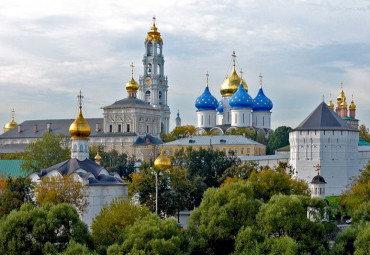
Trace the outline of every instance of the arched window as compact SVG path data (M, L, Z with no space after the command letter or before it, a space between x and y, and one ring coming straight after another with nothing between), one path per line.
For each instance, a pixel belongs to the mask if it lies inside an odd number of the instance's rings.
M153 64L149 63L147 65L147 74L150 75L151 75L152 71L152 65Z
M145 101L149 103L150 103L150 95L151 97L150 92L149 90L145 92Z
M152 43L149 42L147 46L147 56L151 56L153 51Z
M159 104L162 104L162 93L163 92L159 91L159 97L158 95L159 99Z
M77 152L77 146L78 145L74 144L73 149L74 152Z
M164 125L165 124L161 123L161 132L164 132Z
M157 66L157 75L160 75L161 73L161 66L159 63Z
M80 145L79 147L79 151L82 152L83 152L83 145Z

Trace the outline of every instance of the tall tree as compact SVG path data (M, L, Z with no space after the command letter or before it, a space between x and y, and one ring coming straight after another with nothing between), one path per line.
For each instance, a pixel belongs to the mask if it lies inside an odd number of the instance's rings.
M109 204L105 206L93 221L91 228L92 230L92 235L98 248L101 249L105 249L109 246L119 241L120 237L122 239L124 232L128 226L130 226L140 219L144 217L149 214L149 210L144 206L134 205L131 201L121 198L113 201Z
M32 202L33 192L33 185L30 179L26 177L22 177L12 178L9 176L5 181L4 189L0 194L0 219L4 215L9 214L12 210L17 209L21 207L23 203L28 203Z
M41 205L45 205L49 203L56 204L67 203L72 205L76 207L80 213L84 211L88 205L88 202L86 196L88 193L88 188L84 184L77 180L75 180L73 176L68 175L63 177L59 176L46 177L42 179L39 183L35 185L35 190L36 200L37 204Z
M51 132L44 134L41 139L36 140L28 145L24 154L24 160L21 165L22 170L28 173L39 172L42 168L46 168L68 159L70 156L70 151L68 148L68 142L66 137L62 134L56 135Z
M170 132L166 137L166 142L170 142L175 140L191 136L195 134L196 133L196 129L195 126L191 125L187 125L183 126L177 127Z
M267 154L274 154L274 151L279 148L289 145L289 131L293 130L292 129L291 127L283 126L279 126L275 131L270 134L267 145Z
M359 137L370 143L370 135L369 130L363 123L361 126L360 124L359 131Z

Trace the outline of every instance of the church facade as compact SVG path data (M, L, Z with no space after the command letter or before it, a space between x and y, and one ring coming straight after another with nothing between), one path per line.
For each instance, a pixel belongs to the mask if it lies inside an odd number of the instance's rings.
M207 82L203 94L198 97L195 102L197 117L197 131L199 135L207 131L216 132L214 133L223 134L232 129L245 128L249 128L261 132L269 133L271 129L271 110L273 107L273 103L264 93L262 86L262 75L260 75L260 88L255 98L251 97L248 92L248 86L244 79L237 74L235 62L236 56L234 51L233 54L233 67L231 75L224 80L220 88L221 100L219 101L210 93L208 82L208 73L207 76Z
M117 101L110 105L102 107L103 113L103 118L87 118L86 120L92 128L89 141L89 145L98 145L103 146L105 150L116 150L121 153L126 153L142 160L154 160L156 155L159 153L157 146L163 143L160 138L161 133L167 134L169 131L170 109L167 103L168 83L168 79L164 72L163 41L155 23L155 18L153 18L153 23L144 42L145 50L143 61L143 74L139 79L139 83L135 82L133 70L134 66L131 64L132 72L131 78L126 85L127 97ZM24 151L28 144L37 139L41 138L45 132L61 133L69 137L68 127L74 120L70 119L28 120L19 124L14 121L14 113L13 111L11 121L4 126L4 132L0 137L0 153L12 153Z

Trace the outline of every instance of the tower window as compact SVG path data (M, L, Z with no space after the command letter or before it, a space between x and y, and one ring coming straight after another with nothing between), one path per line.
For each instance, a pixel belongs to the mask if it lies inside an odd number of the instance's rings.
M149 125L147 125L147 131L145 132L149 133Z
M145 92L145 101L149 103L150 103L150 97L151 99L150 91L149 90Z
M122 132L122 127L120 123L118 126L118 132Z
M126 132L130 132L130 124L127 124L126 128Z
M150 75L152 74L152 66L149 62L149 64L147 64L147 74Z
M157 66L157 75L160 75L161 73L161 66L159 63Z
M203 125L203 114L201 117L201 125Z
M153 51L152 44L153 43L148 43L147 46L147 55L150 56L151 56Z
M113 132L113 125L109 125L109 132Z
M159 91L159 97L158 95L159 99L159 104L162 104L162 93L163 92Z

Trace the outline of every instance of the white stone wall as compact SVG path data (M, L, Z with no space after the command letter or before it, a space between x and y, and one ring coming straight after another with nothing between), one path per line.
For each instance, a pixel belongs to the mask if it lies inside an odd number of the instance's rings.
M220 125L231 124L231 111L230 113L231 108L229 104L229 101L230 97L228 96L226 96L222 98L223 102L223 119L221 124L220 122Z
M370 146L359 146L358 152L359 164L360 169L362 169L369 163L370 159Z
M327 182L326 191L326 196L340 195L342 191L346 189L346 185L350 182L349 178L354 175L358 174L359 167L358 154L358 132L352 131L339 131L325 130L319 131L312 130L308 131L294 131L290 133L290 163L296 171L296 176L308 182L317 174L314 165L321 164L321 174Z
M201 110L197 111L197 126L198 128L202 128L207 127L205 128L211 127L209 128L216 126L216 110L204 110L200 111Z
M252 113L252 123L253 127L258 128L263 128L270 129L271 127L271 112L268 112L256 111Z
M251 123L252 114L251 109L231 109L231 126L238 127L247 127L252 126Z
M92 221L100 212L104 206L108 204L113 200L120 197L127 198L128 194L127 185L125 184L123 185L111 185L99 186L88 186L87 192L88 194L87 199L89 203L85 211L82 216L82 220L88 225L89 229L91 228Z

